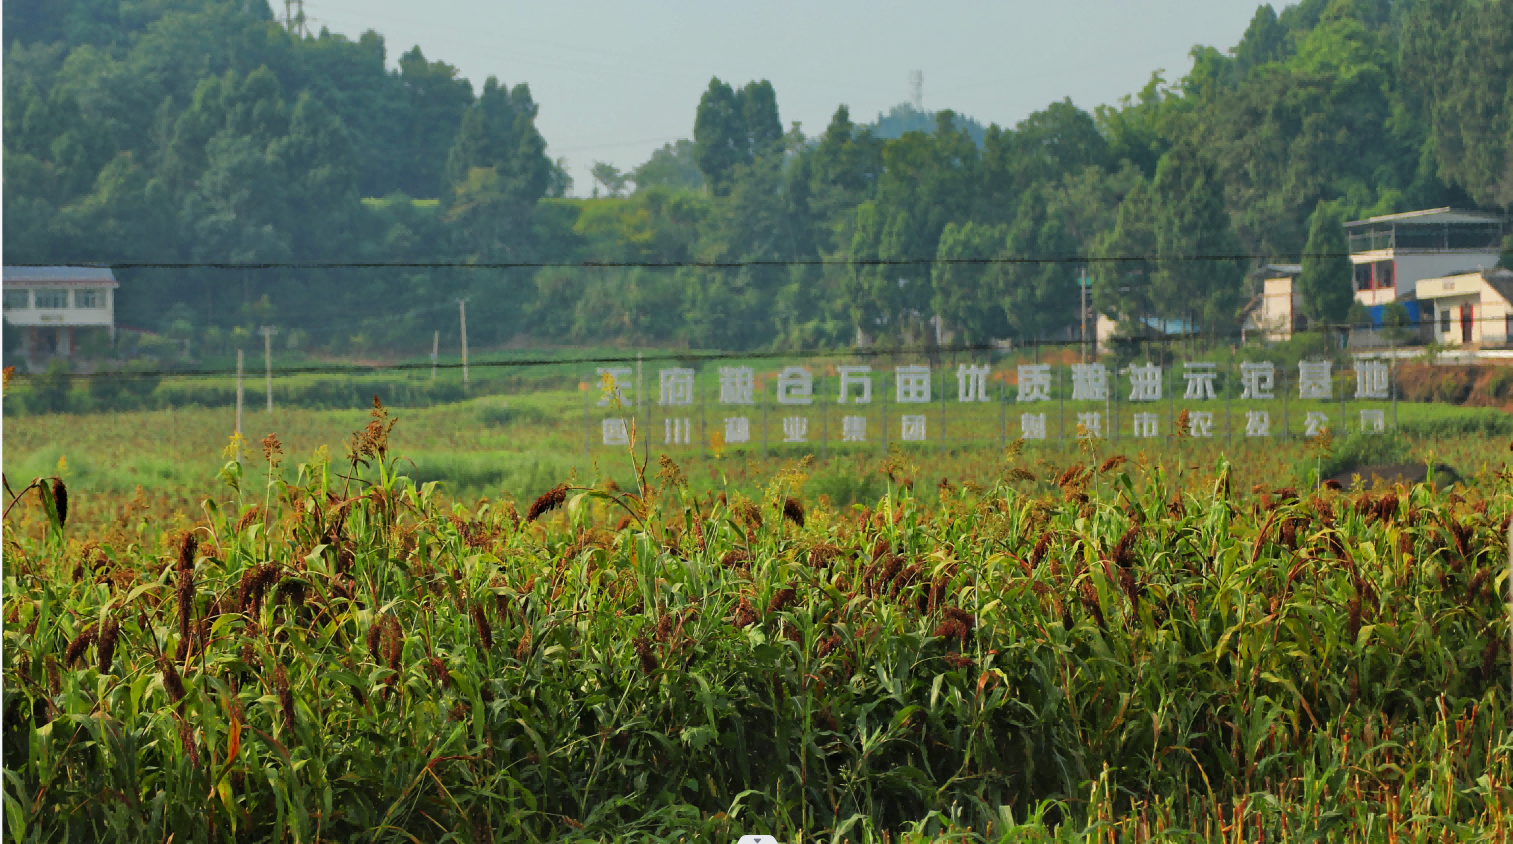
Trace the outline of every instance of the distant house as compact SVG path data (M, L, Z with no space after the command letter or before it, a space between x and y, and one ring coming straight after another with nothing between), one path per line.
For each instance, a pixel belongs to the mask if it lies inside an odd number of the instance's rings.
M1417 294L1426 319L1432 326L1432 340L1445 345L1507 345L1513 342L1513 271L1501 268L1453 273L1437 278L1419 280Z
M1169 339L1189 336L1198 332L1196 325L1188 320L1151 317L1117 320L1111 318L1102 313L1097 313L1095 326L1096 350L1100 353L1110 351L1122 328L1125 336L1131 339L1137 338L1154 339Z
M119 286L110 269L60 266L6 266L3 270L3 318L9 330L24 330L22 353L30 370L43 366L52 357L72 358L77 349L78 332L104 330L113 341L115 332L114 291Z
M1269 341L1284 341L1291 338L1294 332L1307 330L1307 319L1302 310L1302 298L1295 281L1301 273L1301 264L1267 264L1251 272L1251 277L1262 280L1262 291L1245 309L1242 331L1247 336L1253 332L1261 333Z
M1496 265L1506 228L1503 217L1487 212L1458 210L1447 207L1380 216L1346 223L1356 300L1369 308L1375 325L1381 326L1383 305L1399 301L1409 309L1410 322L1419 322L1420 314L1410 295L1421 280L1442 277L1469 267Z

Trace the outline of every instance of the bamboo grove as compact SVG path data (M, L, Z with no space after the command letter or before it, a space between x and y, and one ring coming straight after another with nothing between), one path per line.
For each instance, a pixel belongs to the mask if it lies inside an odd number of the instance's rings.
M291 468L273 435L259 460L230 447L222 491L205 496L198 524L153 538L71 536L65 488L41 478L7 510L4 595L5 819L10 840L381 841L725 840L760 831L789 840L1189 840L1494 841L1511 834L1505 536L1513 506L1506 469L1452 488L1231 489L1229 464L1187 473L1114 453L1093 439L1049 475L1009 447L998 484L947 489L930 509L915 498L908 454L889 459L887 494L873 506L838 509L804 497L805 465L796 462L757 497L692 494L677 464L635 465L633 490L571 477L520 513L511 499L441 507L435 484L415 485L387 441L395 420L375 401L372 420L334 461L324 454Z

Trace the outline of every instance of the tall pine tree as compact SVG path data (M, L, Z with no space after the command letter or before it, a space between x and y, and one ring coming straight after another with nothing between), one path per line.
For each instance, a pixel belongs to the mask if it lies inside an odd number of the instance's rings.
M1304 311L1311 323L1339 323L1344 321L1354 299L1351 263L1348 258L1346 240L1342 221L1331 203L1320 201L1310 219L1309 233L1302 264L1302 273L1298 280Z

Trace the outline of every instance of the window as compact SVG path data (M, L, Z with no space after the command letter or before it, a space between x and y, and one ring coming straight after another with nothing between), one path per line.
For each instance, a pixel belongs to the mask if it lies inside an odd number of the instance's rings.
M1440 323L1439 329L1442 334L1448 334L1451 326L1451 315L1448 307L1439 311Z
M3 296L3 308L6 310L19 309L26 309L29 305L29 289L15 289L13 290L5 290Z
M1371 279L1372 265L1368 263L1360 263L1353 266L1353 277L1355 290L1360 291L1371 289Z
M1391 261L1373 263L1373 269L1375 281L1375 287L1379 289L1395 287L1395 264Z
M35 291L35 307L39 309L55 309L68 307L68 290L40 289Z
M75 292L75 306L79 308L103 308L105 305L104 291L96 289L82 289Z

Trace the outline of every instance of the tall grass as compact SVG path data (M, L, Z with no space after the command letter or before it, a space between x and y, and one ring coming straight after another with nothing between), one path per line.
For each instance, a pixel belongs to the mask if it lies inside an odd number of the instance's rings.
M1012 449L1005 481L933 490L930 506L903 482L911 467L893 464L862 507L820 506L814 491L829 482L792 463L750 496L694 492L678 464L624 465L619 485L581 479L552 489L525 513L509 502L451 506L389 451L385 417L378 409L344 457L286 467L228 464L198 523L151 543L72 535L56 509L18 506L8 519L4 599L5 821L12 840L398 841L723 840L764 832L789 840L1177 840L1179 830L1203 841L1506 841L1509 834L1508 662L1500 542L1513 506L1506 470L1452 496L1424 486L1381 494L1240 489L1223 461L1201 478L1090 451L1032 485L1017 476L1046 470ZM562 479L543 471L529 478L542 492Z

